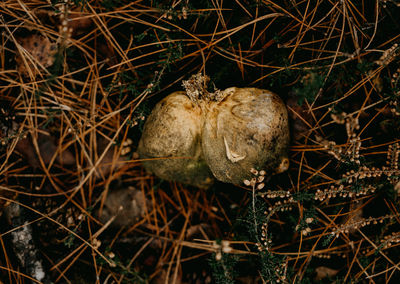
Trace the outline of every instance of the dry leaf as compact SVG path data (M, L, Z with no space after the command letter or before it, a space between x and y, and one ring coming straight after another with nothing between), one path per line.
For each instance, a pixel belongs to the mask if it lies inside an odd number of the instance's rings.
M16 62L17 64L17 71L24 76L28 76L32 71L32 75L35 76L43 71L43 67L47 68L53 65L54 61L55 61L54 56L56 53L56 44L50 42L50 40L42 35L38 34L32 34L25 37L21 37L17 38L18 43L23 48L17 52Z
M61 154L57 152L58 148L56 144L55 139L49 135L38 133L37 143L39 148L40 153L39 153L45 165L48 165L53 158L54 155L56 155L56 160L55 160L58 164L65 165L69 166L75 164L75 158L72 153L67 150L63 151ZM34 146L33 142L29 138L25 138L18 141L15 149L19 152L24 156L31 167L36 168L41 168L41 164Z
M145 196L142 191L138 190L133 187L127 188L122 188L114 190L110 190L107 195L104 204L104 206L101 213L100 220L104 223L113 217L116 216L116 217L112 224L117 227L130 226L136 223L145 213L146 208L147 204L147 200Z
M315 281L319 281L327 277L333 277L340 271L338 270L332 269L328 267L322 266L320 266L315 269L316 275L314 279Z
M79 9L75 9L68 14L67 26L69 31L71 31L71 36L77 36L82 34L86 32L92 27L93 23L92 18L88 16L92 15L81 11L81 8L77 8Z

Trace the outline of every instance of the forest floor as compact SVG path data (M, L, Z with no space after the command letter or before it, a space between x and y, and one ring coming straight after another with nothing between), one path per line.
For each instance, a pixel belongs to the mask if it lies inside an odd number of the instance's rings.
M82 0L5 0L0 2L0 208L0 283L221 283L395 283L400 277L400 203L399 139L400 135L400 5L397 1L249 0L174 1ZM232 86L268 89L279 95L286 104L290 119L289 171L261 179L259 170L254 172L257 183L234 185L216 182L207 190L160 179L146 172L136 151L147 118L155 104L172 92L183 89L182 82L197 72L209 76L212 86L222 90Z

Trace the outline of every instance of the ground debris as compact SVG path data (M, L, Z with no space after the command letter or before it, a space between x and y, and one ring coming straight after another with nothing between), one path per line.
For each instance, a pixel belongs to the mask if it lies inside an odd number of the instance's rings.
M15 203L13 203L5 209L5 213L7 218L9 222L15 228L10 234L14 252L19 262L28 275L35 279L44 283L50 283L47 278L40 254L34 241L32 233L32 228L24 216L24 211L22 207Z
M24 37L20 37L16 38L17 42L20 46L19 46L16 58L17 67L17 71L24 76L26 77L30 76L35 77L45 69L53 65L55 60L54 56L55 56L57 49L56 44L51 42L48 38L42 35L38 34L31 34Z

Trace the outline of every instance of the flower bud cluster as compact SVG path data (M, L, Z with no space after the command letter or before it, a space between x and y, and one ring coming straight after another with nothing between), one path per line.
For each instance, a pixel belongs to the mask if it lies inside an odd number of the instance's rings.
M390 235L385 236L383 240L382 239L382 244L383 248L388 248L396 244L400 243L400 232L394 232Z
M268 208L269 213L267 211L263 213L268 214L272 214L278 211L284 212L286 211L290 211L292 210L292 206L296 203L293 198L293 197L288 198L290 199L286 199L282 201L278 201Z
M387 165L391 168L389 169L398 170L398 163L400 151L399 143L394 143L396 144L389 145L387 156Z
M272 239L268 237L268 223L264 223L261 228L261 244L257 244L258 250L260 251L264 250L264 249L268 251L272 243Z
M58 8L60 12L60 14L59 16L61 21L61 25L59 25L60 34L61 34L64 41L70 39L73 31L72 27L69 27L69 23L68 25L69 19L69 5L71 5L70 1L65 0L64 3L61 4L60 3Z
M341 225L330 233L336 237L336 238L339 237L340 232L341 233L348 233L352 230L354 230L359 229L372 224L375 225L379 223L383 223L386 219L392 220L395 216L399 216L397 215L386 215L379 217L375 217L363 218L360 220L353 222L348 223Z
M265 180L266 171L262 170L259 171L253 168L249 171L256 177L254 177L250 180L244 180L243 182L246 186L250 186L258 190L260 190L264 188L265 184L263 181Z
M340 162L345 162L345 160L343 157L343 149L339 146L336 145L336 142L327 140L319 136L316 136L316 140L322 145L325 150L337 160Z
M386 66L395 59L398 53L398 44L396 43L388 49L384 51L381 57L376 61L374 62L380 66Z
M362 166L358 171L351 170L351 171L345 173L342 177L345 178L348 183L352 183L357 181L358 180L362 180L368 178L379 178L383 176L386 176L388 180L393 180L391 179L397 180L397 176L399 176L400 174L400 170L398 169L391 169L387 167L378 168L374 167L370 168L366 166Z
M273 191L269 190L265 192L260 192L257 194L263 198L265 198L264 197L269 199L282 198L287 198L291 197L291 193L288 191L282 191L284 190L278 191Z
M377 188L371 185L368 185L362 188L360 191L356 192L344 189L344 185L340 185L339 187L336 187L332 185L329 189L320 190L320 189L317 190L314 197L315 200L324 201L322 200L333 198L340 197L344 198L349 197L349 198L361 196L366 195L372 193L374 193L376 189Z
M359 136L354 132L360 129L359 121L357 117L353 117L352 115L347 115L344 111L340 114L331 114L333 121L339 124L344 124L345 126L347 135L349 139L349 144L346 150L341 146L336 145L336 142L327 140L317 135L316 138L317 142L321 144L325 150L337 160L340 162L345 162L346 160L350 160L350 162L355 162L356 164L360 164L360 156L361 140Z
M213 249L214 248L216 252L215 257L216 260L219 261L222 259L222 254L225 253L231 253L233 249L230 245L230 242L226 240L222 240L220 244L218 244L215 240L212 244Z
M337 252L331 251L333 252L322 254L324 253L320 254L315 254L314 256L321 259L331 259L333 255L337 255L337 256L342 258L346 258L347 254L345 253L339 252L341 251Z

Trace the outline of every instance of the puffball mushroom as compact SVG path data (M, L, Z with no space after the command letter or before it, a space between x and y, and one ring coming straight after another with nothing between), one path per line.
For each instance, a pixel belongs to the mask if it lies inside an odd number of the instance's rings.
M286 108L279 96L267 90L252 88L238 88L234 87L224 90L225 98L220 102L212 102L204 123L202 137L202 147L205 159L215 177L221 181L235 184L239 184L249 177L250 168L263 169L269 172L279 173L288 169L288 162L287 153L289 141L288 116Z
M175 92L165 98L157 104L145 123L143 132L138 147L139 156L144 159L150 159L143 162L147 170L161 178L168 180L173 180L200 187L207 188L213 183L214 179L212 174L204 159L201 144L201 134L203 122L203 113L200 107L189 99L185 92Z
M207 92L206 85L208 78L198 74L183 82L186 92L176 92L168 96L158 103L146 121L138 149L139 156L145 160L144 165L147 170L166 180L174 180L200 187L208 187L215 178L221 181L236 184L240 184L251 175L250 168L263 169L270 173L279 173L287 170L289 164L287 154L289 139L288 114L284 103L277 95L269 91L255 88L229 88L223 91Z

